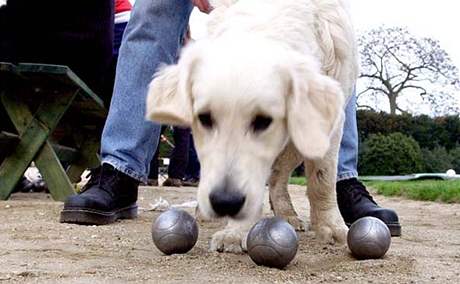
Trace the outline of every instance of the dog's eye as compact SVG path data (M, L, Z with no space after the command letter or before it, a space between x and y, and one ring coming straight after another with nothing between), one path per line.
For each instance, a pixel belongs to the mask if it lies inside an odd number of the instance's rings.
M270 125L272 121L272 118L268 116L262 115L257 115L254 119L251 124L252 130L255 132L260 132L266 130Z
M213 126L213 121L210 113L203 113L198 115L198 118L201 124L206 128L212 128Z

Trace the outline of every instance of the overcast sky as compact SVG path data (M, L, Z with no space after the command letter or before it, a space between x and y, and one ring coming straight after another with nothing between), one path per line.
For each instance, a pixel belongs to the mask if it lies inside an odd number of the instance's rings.
M449 54L457 66L460 67L460 33L458 30L460 27L460 1L456 0L350 0L354 22L357 30L367 29L384 24L390 26L396 25L401 26L406 26L413 33L423 37L431 37L440 41L442 46Z
M355 27L359 31L382 25L393 26L405 26L414 34L421 37L430 37L439 40L442 48L447 51L456 66L460 68L460 34L458 30L460 27L460 1L456 0L350 0ZM430 114L432 109L417 96L404 97L408 100L399 101L403 108L414 110L414 106L418 106L418 112ZM384 105L383 109L388 109L389 107L386 101L380 101L376 104L380 106ZM457 105L460 106L460 91L457 95Z

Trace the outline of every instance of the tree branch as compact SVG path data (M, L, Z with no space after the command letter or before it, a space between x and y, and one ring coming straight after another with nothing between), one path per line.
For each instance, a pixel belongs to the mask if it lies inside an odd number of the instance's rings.
M405 114L409 114L409 112L401 109L398 105L396 105L396 109L400 111L401 113Z
M364 93L368 91L374 91L381 92L388 96L389 94L390 93L382 88L370 86L368 87L364 90L365 91L360 92L358 96L363 94Z
M423 96L427 94L427 90L424 88L420 86L411 85L407 85L402 89L406 89L411 88L420 90L422 91L418 94L421 96Z

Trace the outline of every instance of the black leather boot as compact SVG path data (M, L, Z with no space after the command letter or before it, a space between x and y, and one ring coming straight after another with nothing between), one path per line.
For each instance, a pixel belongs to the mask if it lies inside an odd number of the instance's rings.
M339 206L340 212L347 226L349 226L359 218L370 216L375 217L383 221L388 227L392 236L401 236L401 227L397 213L393 210L380 207L373 199L362 183L356 178L349 179L337 182L336 186L338 206Z
M64 208L61 213L60 222L93 225L102 225L112 223L119 219L133 219L137 217L137 211L138 181L115 169L110 164L105 164L91 171L89 181L83 188L81 194L69 196L64 204Z

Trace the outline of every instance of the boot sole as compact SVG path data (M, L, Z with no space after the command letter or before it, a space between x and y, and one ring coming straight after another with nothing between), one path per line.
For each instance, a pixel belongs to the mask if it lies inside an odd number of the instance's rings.
M401 227L399 223L385 223L389 229L392 237L400 237L401 235ZM346 224L349 228L351 225L351 223L346 223Z
M137 205L133 205L128 207L122 208L115 211L102 211L94 210L86 208L64 208L60 215L60 223L69 223L87 225L104 225L113 223L119 219L135 219L138 214L138 209Z

